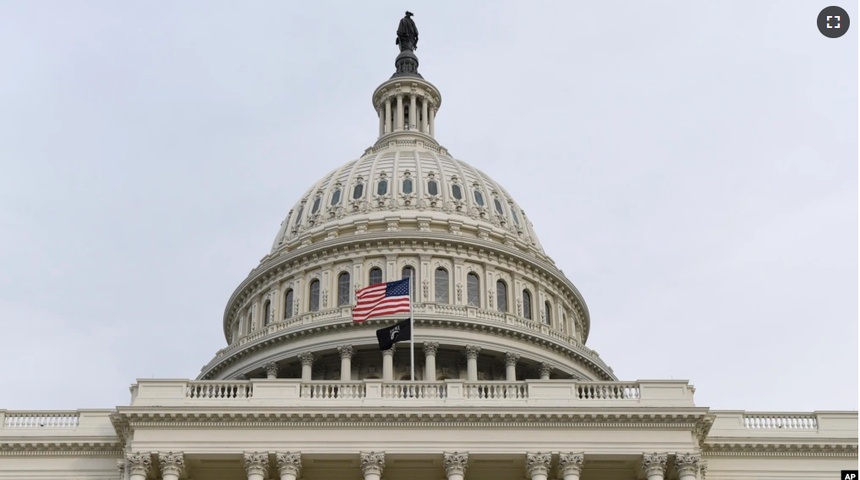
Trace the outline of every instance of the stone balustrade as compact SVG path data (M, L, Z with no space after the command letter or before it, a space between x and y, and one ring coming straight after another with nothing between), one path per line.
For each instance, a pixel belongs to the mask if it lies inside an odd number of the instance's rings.
M3 423L3 428L75 428L79 426L80 420L80 412L76 411L61 411L57 412L15 412L6 414Z
M755 412L733 411L710 411L714 416L714 422L708 434L709 441L720 442L729 440L735 441L739 438L753 438L786 437L812 439L817 438L856 438L857 412L841 412L837 411L821 412Z
M744 424L748 429L773 429L777 428L794 429L802 429L813 430L817 429L817 417L813 414L782 414L777 413L773 414L745 414L743 418Z
M115 410L84 410L62 411L22 411L0 410L0 437L34 438L47 436L54 437L99 437L105 441L112 441L116 434L109 415Z

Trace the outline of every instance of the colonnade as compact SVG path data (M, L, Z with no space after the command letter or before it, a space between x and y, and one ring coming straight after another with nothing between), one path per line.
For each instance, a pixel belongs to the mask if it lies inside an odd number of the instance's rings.
M403 94L397 93L382 100L377 109L379 120L379 136L402 130L413 130L433 136L435 128L435 117L437 110L437 106L433 100L424 95L416 93ZM420 104L420 115L418 114Z
M674 469L678 480L696 480L705 476L707 464L698 454L688 453L679 453L674 456ZM525 461L528 480L548 480L553 470L553 454L545 452L526 453ZM302 467L301 453L295 452L274 453L275 462L274 467L280 480L298 480ZM161 480L178 480L185 472L185 461L183 453L161 452L157 454ZM558 478L565 480L579 480L585 458L585 453L563 452L558 455L557 465ZM270 468L268 452L245 452L243 455L244 465L248 480L263 480L269 477ZM666 480L669 454L647 453L641 457L641 469L647 480ZM456 452L443 453L442 465L448 480L465 480L469 459L468 452ZM381 480L385 466L385 452L370 452L359 453L359 462L364 480ZM146 480L152 466L151 453L127 453L124 468L128 470L130 480Z

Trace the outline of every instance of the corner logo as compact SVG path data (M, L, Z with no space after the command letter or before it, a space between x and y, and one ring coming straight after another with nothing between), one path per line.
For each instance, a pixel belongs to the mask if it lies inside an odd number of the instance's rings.
M840 480L858 480L858 470L841 470Z

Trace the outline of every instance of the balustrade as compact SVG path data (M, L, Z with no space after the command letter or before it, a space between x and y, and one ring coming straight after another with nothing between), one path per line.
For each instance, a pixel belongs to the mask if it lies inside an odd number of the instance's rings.
M590 400L609 400L632 399L639 399L641 394L639 386L635 384L627 384L615 382L601 382L597 383L577 383L576 388L576 394L579 399Z
M447 397L446 385L443 383L435 382L431 383L427 382L393 382L383 384L382 393L382 397L388 399L414 398L417 399L441 399Z
M743 418L744 426L749 429L784 429L813 430L818 428L817 418L813 415L803 414L798 414L794 415L788 414L745 414Z
M230 382L214 381L197 381L193 382L189 382L186 388L186 398L205 399L226 399L249 398L253 397L253 384L249 381Z
M326 399L333 399L337 398L344 399L355 399L366 398L365 382L319 382L313 381L303 383L301 391L301 397L305 398Z
M471 399L524 399L528 398L528 387L525 383L519 382L474 382L465 384L464 397Z
M3 423L4 428L75 428L79 426L80 416L80 412L11 412L6 414Z

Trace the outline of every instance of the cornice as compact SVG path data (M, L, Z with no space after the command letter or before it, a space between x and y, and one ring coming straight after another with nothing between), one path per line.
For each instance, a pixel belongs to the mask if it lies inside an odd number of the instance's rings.
M65 442L53 441L41 442L30 439L26 441L0 442L0 456L41 456L45 455L56 456L84 456L121 457L123 449L122 444L118 442L86 441L73 441Z
M706 443L702 449L703 457L749 456L758 457L839 457L858 458L858 443L846 443L837 439L818 439L814 442L810 442L799 439L786 439L781 442L776 440L767 442L758 442L746 441L726 443Z

